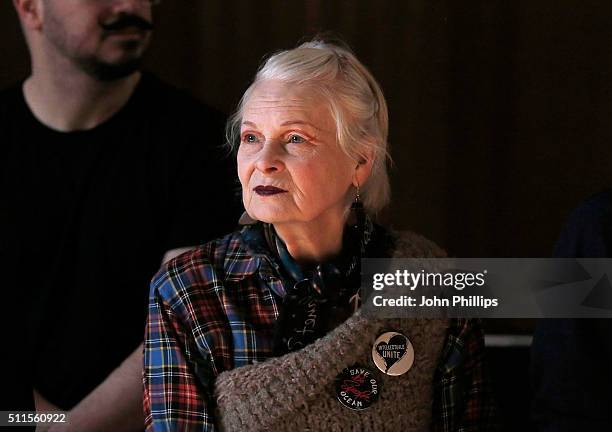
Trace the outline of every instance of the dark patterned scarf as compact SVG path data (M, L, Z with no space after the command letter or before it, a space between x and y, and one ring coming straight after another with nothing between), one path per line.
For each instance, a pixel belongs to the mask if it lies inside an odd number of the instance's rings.
M281 269L285 283L286 294L284 295L274 333L274 354L280 355L303 348L329 332L350 317L360 306L361 257L387 257L392 247L392 240L386 231L366 218L362 228L350 225L345 226L343 238L343 248L341 254L332 260L307 269L302 269L289 253L284 243L276 233L272 225L263 223L263 236L269 250Z

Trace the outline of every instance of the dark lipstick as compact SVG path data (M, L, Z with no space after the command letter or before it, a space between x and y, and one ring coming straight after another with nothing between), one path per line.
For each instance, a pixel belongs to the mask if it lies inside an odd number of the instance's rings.
M286 190L282 189L272 186L265 186L261 185L259 186L258 186L253 189L258 195L263 196L275 195L276 194L288 192Z

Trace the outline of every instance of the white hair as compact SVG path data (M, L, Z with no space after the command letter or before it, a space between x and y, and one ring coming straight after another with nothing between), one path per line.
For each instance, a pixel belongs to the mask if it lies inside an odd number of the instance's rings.
M370 213L376 213L388 203L390 196L390 188L387 170L388 148L388 115L387 106L381 88L372 75L347 47L316 39L289 50L278 52L267 59L259 69L253 82L243 95L234 114L228 119L227 132L227 143L235 151L240 143L240 127L242 120L242 111L254 88L260 82L266 80L278 80L285 83L310 86L328 101L331 114L336 126L336 134L337 142L342 150L357 163L372 158L372 173L359 190L365 209Z

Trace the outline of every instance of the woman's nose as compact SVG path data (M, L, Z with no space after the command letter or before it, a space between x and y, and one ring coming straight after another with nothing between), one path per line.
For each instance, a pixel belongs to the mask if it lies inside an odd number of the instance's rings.
M258 156L256 163L256 168L264 174L273 174L281 172L285 169L282 153L282 150L278 144L273 142L266 142L263 146Z

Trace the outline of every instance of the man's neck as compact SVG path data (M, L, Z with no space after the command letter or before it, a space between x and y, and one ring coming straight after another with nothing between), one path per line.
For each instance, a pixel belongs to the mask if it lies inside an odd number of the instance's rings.
M26 102L35 117L42 123L55 130L65 132L91 129L106 121L122 108L128 101L139 81L141 76L139 72L134 73L124 78L109 82L100 81L81 71L76 71L71 74L61 76L34 70L32 74L24 83L23 90Z

